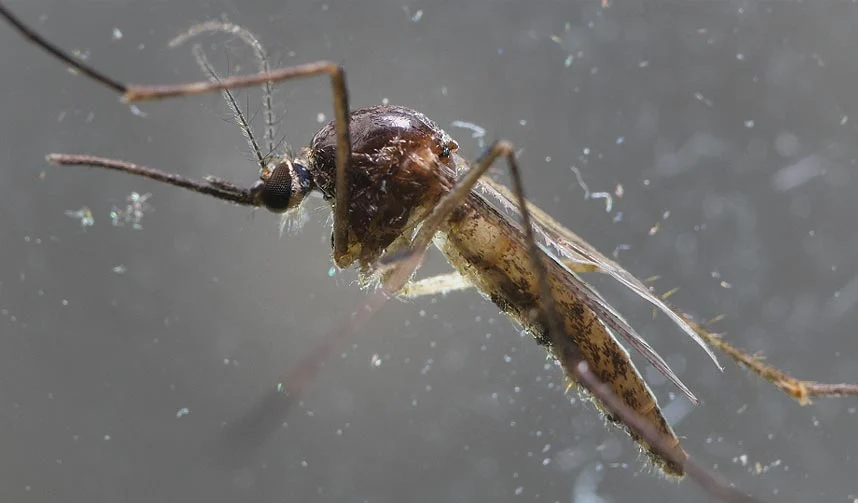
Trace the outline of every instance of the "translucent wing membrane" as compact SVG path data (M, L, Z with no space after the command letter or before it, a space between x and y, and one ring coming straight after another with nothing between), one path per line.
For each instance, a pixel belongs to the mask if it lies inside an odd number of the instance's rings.
M690 399L695 404L700 402L672 371L666 363L644 339L603 299L599 293L577 275L573 270L590 270L607 274L662 311L675 323L703 348L719 369L723 369L712 350L687 321L647 288L641 281L614 261L606 257L581 238L534 205L528 202L536 234L544 251L565 267L580 289L586 305L596 313L605 325L637 351ZM517 226L518 212L514 197L509 189L485 176L478 185L475 193L488 202L502 210L508 216L509 223Z

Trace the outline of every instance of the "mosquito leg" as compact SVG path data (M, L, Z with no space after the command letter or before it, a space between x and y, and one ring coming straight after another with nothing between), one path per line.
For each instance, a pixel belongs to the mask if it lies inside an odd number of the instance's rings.
M351 144L349 130L349 108L345 73L343 67L331 61L320 61L276 69L269 72L229 77L217 82L203 81L172 85L142 85L126 84L112 78L79 60L50 42L27 26L1 3L0 16L4 18L24 37L53 56L94 81L122 95L122 100L127 103L156 100L172 97L188 96L244 87L254 87L270 82L275 83L287 80L325 75L329 76L333 96L334 120L337 147L336 156L336 201L334 207L334 249L338 254L347 253L347 236L349 189L346 178L346 171L351 162Z
M411 299L423 296L430 296L468 289L474 286L457 272L446 273L407 283L398 293L398 297Z
M253 188L241 187L222 179L211 177L205 181L198 181L176 174L170 173L124 161L85 155L59 154L51 154L46 157L47 161L54 164L98 167L123 172L179 187L240 205L257 207L262 205Z
M55 45L49 42L25 24L4 5L0 3L0 15L8 21L13 27L16 30L30 42L38 46L56 58L62 61L83 74L87 77L116 92L123 94L128 91L128 86L102 73L87 65L83 64L75 58Z
M225 429L223 438L216 443L216 448L213 454L218 462L227 463L231 466L242 466L256 449L260 448L277 429L318 373L322 364L343 347L354 337L368 320L390 298L385 291L379 291L372 294L358 311L349 316L344 316L336 329L322 338L320 343L291 369L281 377L277 387L266 394L254 408L229 424ZM457 272L428 278L414 283L406 284L399 294L411 298L421 295L436 293L428 290L443 282L450 286L444 290L470 287Z
M842 383L823 383L806 380L800 380L781 370L763 362L760 356L749 354L725 341L719 336L709 330L706 326L716 320L701 324L693 320L691 316L679 309L673 307L674 311L686 320L703 339L729 356L738 364L765 379L795 399L802 405L806 405L810 403L812 397L858 396L858 384Z
M253 409L230 423L225 430L225 445L220 445L214 454L219 462L241 466L279 427L294 405L299 401L306 390L315 379L323 363L348 343L364 326L369 320L390 298L385 292L379 291L370 295L359 309L350 315L341 316L336 328L321 338L319 343L292 368L282 375L276 389L271 389Z

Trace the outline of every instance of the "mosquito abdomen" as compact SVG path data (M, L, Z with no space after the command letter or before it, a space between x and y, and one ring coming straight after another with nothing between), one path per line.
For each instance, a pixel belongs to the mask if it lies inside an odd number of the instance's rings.
M553 357L559 361L568 381L574 383L575 352L579 353L599 380L609 385L612 392L659 431L671 447L680 445L678 439L664 417L654 395L637 370L627 352L577 295L569 272L547 256L543 256L558 312L574 345L550 344L543 326L534 320L533 313L542 308L535 276L532 271L528 248L521 232L512 226L494 209L478 198L472 197L455 212L436 242L453 266L485 295L525 328L541 343L547 346ZM650 461L666 475L680 477L684 474L682 466L666 459L601 404L593 401L609 421L623 427L647 454Z

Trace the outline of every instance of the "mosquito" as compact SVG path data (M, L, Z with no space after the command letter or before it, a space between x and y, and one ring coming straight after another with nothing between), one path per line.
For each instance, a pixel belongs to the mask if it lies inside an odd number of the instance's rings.
M706 340L762 375L753 359L745 361L706 329L650 291L646 285L526 199L513 145L503 140L495 142L472 164L457 154L458 143L428 117L404 106L382 105L350 111L344 68L328 60L271 70L260 42L248 31L230 23L212 22L195 26L172 42L176 46L204 32L224 32L236 35L253 48L260 63L259 74L222 78L213 70L198 47L193 50L199 64L209 76L208 81L168 86L126 85L77 60L33 31L0 4L0 14L28 39L89 78L121 94L127 103L220 91L224 94L259 162L259 179L248 188L211 176L201 181L124 161L85 155L51 154L46 158L55 164L101 167L151 179L239 205L266 209L276 214L293 215L311 192L318 192L331 205L334 217L331 241L334 262L339 269L356 266L362 286L375 289L361 317L348 319L338 335L351 333L391 297L411 298L473 287L494 303L541 345L560 367L569 386L588 394L608 420L626 431L660 472L672 478L688 474L713 494L730 501L756 501L704 469L687 454L620 340L635 349L696 405L700 402L634 328L579 275L586 272L604 272L661 311L703 348L715 364L722 369ZM317 132L307 146L296 153L274 155L271 87L276 81L328 75L333 96L334 119ZM264 85L267 154L260 148L230 89ZM447 259L455 273L418 280L412 279L432 243ZM505 160L512 182L511 190L485 175L497 160ZM331 350L333 342L327 341L304 362L308 367ZM289 386L299 391L306 368L299 368ZM858 387L830 389L828 394L855 393Z

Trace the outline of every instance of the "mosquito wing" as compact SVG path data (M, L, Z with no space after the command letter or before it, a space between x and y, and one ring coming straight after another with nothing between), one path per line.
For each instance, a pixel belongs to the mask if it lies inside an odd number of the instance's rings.
M703 348L719 369L723 370L714 353L688 322L661 299L655 295L638 279L620 265L602 254L583 239L562 225L532 203L527 204L533 221L535 233L543 250L565 267L581 290L582 297L587 305L598 315L607 326L621 337L693 401L697 404L697 399L669 368L666 363L642 337L589 285L574 272L584 270L604 273L610 276L662 311L676 324ZM515 197L508 188L485 176L475 189L475 194L501 209L509 218L510 223L519 227L519 213Z

